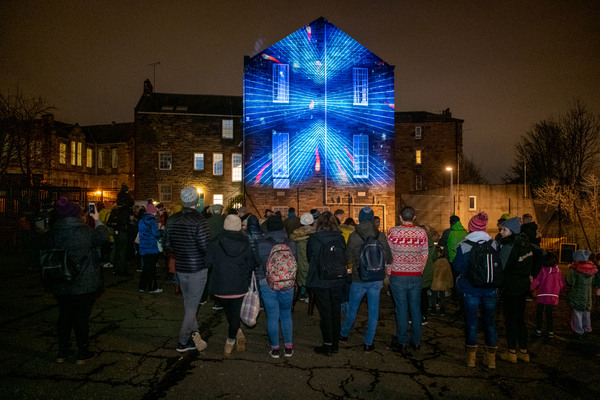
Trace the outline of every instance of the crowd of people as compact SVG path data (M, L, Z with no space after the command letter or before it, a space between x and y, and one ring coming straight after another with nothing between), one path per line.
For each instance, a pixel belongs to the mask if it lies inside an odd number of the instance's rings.
M567 287L569 304L573 310L571 324L575 337L581 340L591 329L592 288L600 286L597 264L600 254L590 260L591 251L576 250L565 280L559 268L557 255L540 249L537 227L528 214L521 219L504 214L498 221L498 234L493 238L487 233L488 215L482 211L469 219L466 230L457 216L450 216L450 227L440 236L432 227L416 225L417 216L413 207L405 206L399 213L400 224L385 232L380 230L380 220L368 205L360 209L357 222L341 210L320 212L316 208L297 217L295 208L289 208L286 218L269 210L261 217L248 212L242 207L225 211L220 204L198 210L199 195L194 187L186 187L181 192L181 207L169 215L151 200L144 207L135 207L124 184L115 205L85 210L74 202L61 197L56 206L56 221L50 231L51 243L67 250L81 272L73 282L57 283L54 288L60 311L58 326L59 351L56 362L63 362L71 355L70 336L74 329L78 348L77 363L84 363L94 355L89 350L89 319L93 305L103 286L101 269L112 267L116 276L130 276L134 266L140 272L139 293L160 294L156 269L162 256L183 299L184 313L178 337L177 352L202 351L209 345L201 336L197 316L198 307L212 295L215 310L223 310L229 325L223 348L224 355L246 351L246 340L240 319L240 310L254 275L267 318L268 353L272 358L292 357L294 353L292 312L298 300L308 302L310 315L315 304L319 314L322 343L315 343L314 353L329 357L339 352L340 342L348 342L361 303L366 296L368 319L363 340L365 353L372 352L379 318L379 298L386 293L392 296L396 315L396 334L389 347L403 354L420 350L422 330L428 316L446 313L446 298L452 296L464 318L465 362L470 368L476 366L479 326L483 331L483 364L495 369L498 344L497 317L501 311L505 321L506 351L499 354L500 359L513 363L530 361L525 312L528 297L536 293L537 305L534 336L553 336L553 308L558 304L560 292Z

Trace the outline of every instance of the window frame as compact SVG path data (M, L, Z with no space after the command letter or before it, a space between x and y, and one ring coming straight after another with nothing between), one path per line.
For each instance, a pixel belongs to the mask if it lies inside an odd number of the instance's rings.
M285 132L280 132L272 131L272 170L273 188L278 189L289 189L289 133Z
M194 171L204 171L205 169L205 156L203 152L194 152L193 155L193 165ZM202 168L197 168L197 156L201 156L202 162Z
M104 161L103 163L104 155L104 149L98 149L98 168L104 168Z
M232 153L232 182L241 182L242 180L242 167L243 163L242 154L240 153ZM239 161L239 165L236 166L236 158L239 158L238 163Z
M159 202L163 203L166 202L171 202L173 197L173 192L172 185L167 183L159 183L158 186L158 192ZM163 190L163 188L168 188L168 190Z
M289 64L285 64L273 63L272 73L273 95L273 103L289 103Z
M213 194L213 204L217 204L224 205L224 198L223 194Z
M77 162L76 160L77 166L81 167L82 165L82 142L77 142L77 147L76 156Z
M353 70L353 105L368 106L368 81L369 79L368 68L356 67Z
M93 150L91 147L87 147L86 150L86 167L89 168L93 168Z
M415 150L415 164L418 165L422 165L422 150L418 149L420 150Z
M158 164L159 170L172 170L173 159L172 152L158 152Z
M422 138L422 126L416 126L414 132L415 136L415 140L421 140Z
M224 157L223 153L213 153L213 176L223 176L224 172Z
M114 148L111 153L111 167L114 169L118 168L118 149Z
M234 132L233 125L233 119L223 119L222 122L222 139L233 139Z
M74 166L76 165L76 142L72 140L71 141L71 165Z
M369 178L369 134L357 134L353 136L353 174L354 178Z
M422 189L422 175L420 174L415 174L415 191L421 191Z
M59 164L66 164L67 160L67 144L63 142L59 142Z
M468 200L469 202L469 210L476 210L477 208L477 196L469 196ZM473 204L473 206L470 205Z

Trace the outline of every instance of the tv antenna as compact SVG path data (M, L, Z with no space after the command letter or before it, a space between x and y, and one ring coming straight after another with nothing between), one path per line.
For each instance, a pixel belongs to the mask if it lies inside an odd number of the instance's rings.
M156 62L148 64L148 66L152 66L153 68L153 82L154 90L156 90L156 69L157 65L160 65L160 62Z

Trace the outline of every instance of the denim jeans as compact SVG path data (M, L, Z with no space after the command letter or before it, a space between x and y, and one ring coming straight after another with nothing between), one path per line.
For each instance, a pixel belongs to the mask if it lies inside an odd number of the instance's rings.
M397 325L397 340L400 345L405 345L409 343L408 324L408 314L409 310L413 322L411 329L411 343L417 346L420 344L421 334L421 324L422 316L420 306L422 283L422 276L402 276L390 275L390 288L394 299Z
M278 291L270 289L265 279L260 284L260 290L267 315L267 329L271 348L279 348L279 323L281 320L281 329L283 336L285 346L292 346L292 335L293 327L291 313L294 291L293 289L283 290Z
M372 345L378 321L380 295L383 285L383 281L376 281L372 282L352 282L349 294L349 301L345 319L342 325L340 335L347 337L351 328L355 321L356 315L361 303L363 296L367 293L368 311L368 318L367 327L364 340L364 344Z
M198 308L206 282L208 271L208 269L202 269L201 271L194 273L187 273L177 272L180 282L184 303L184 316L179 335L179 344L187 344L191 337L192 332L199 330L196 316Z
M481 304L482 325L484 332L486 346L493 347L497 347L497 331L495 323L495 315L497 299L497 290L490 290L486 291L482 291L476 294L468 293L463 294L465 314L465 343L468 347L477 345L477 335L479 307Z

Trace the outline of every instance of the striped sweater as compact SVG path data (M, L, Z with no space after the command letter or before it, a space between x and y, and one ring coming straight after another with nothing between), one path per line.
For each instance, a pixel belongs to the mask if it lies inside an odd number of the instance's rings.
M391 249L393 257L390 274L398 276L421 276L425 267L428 256L428 243L426 231L411 224L409 225L401 225L390 229L388 233L387 239Z

